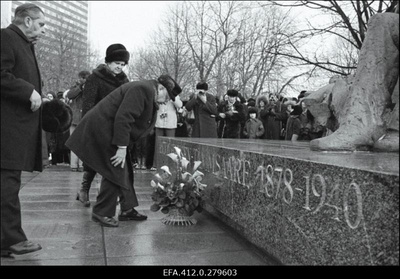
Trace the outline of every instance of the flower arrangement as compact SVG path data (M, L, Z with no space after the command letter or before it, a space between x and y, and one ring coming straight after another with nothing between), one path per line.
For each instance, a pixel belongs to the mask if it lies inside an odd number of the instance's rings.
M188 169L189 161L183 156L180 148L174 146L175 152L167 155L170 158L176 163L176 174L174 178L168 166L161 166L161 173L157 173L151 182L151 186L155 189L151 196L154 203L150 209L155 212L161 209L161 213L168 214L173 209L177 210L181 214L185 216L192 216L195 211L202 212L204 201L202 198L202 192L207 185L200 183L204 174L197 170L201 163L201 161L195 161L192 174L187 171Z

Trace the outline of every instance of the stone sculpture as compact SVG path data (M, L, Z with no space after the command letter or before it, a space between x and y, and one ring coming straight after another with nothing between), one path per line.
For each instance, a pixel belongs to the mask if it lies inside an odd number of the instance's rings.
M325 126L334 133L324 137L310 141L310 150L327 151L354 151L361 150L391 152L399 152L399 16L397 7L396 13L383 13L374 15L369 22L368 31L359 56L359 62L355 76L341 79L331 79L329 84L314 92L309 92L303 100L316 119L317 123Z

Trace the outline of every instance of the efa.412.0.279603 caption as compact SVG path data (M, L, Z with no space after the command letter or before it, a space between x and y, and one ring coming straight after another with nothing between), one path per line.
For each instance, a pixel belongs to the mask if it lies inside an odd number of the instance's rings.
M237 269L232 268L232 269L228 268L224 269L216 268L210 268L206 269L200 268L188 268L178 269L175 268L171 269L163 269L163 276L174 276L203 277L212 277L218 276L226 277L235 276L239 275Z

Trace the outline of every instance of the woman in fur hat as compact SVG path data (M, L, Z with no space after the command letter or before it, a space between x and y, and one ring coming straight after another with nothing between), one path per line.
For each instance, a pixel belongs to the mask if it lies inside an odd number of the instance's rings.
M172 100L182 91L179 85L168 75L164 75L155 80L148 80L129 82L112 91L84 116L69 139L66 144L85 164L102 176L100 188L96 203L93 207L92 220L103 226L118 227L118 222L115 218L118 196L121 210L118 217L118 221L138 221L147 219L147 216L138 213L135 209L138 203L133 183L134 179L133 167L131 161L130 147L139 139L146 136L153 130L157 118L156 115L158 110L156 100L158 95L166 92Z
M106 51L105 64L102 64L92 71L92 74L88 76L82 94L82 117L106 96L115 89L129 81L126 75L123 71L123 69L129 60L129 53L122 44L113 44L108 47ZM89 191L91 187L91 184L94 179L96 172L87 166L83 164L84 170L81 188L77 195L77 200L83 203L86 207L90 206L89 195Z
M224 97L224 100L218 109L219 113L216 119L219 121L218 130L218 134L220 138L240 138L241 124L242 121L245 121L246 117L244 112L244 108L239 97L239 92L233 89L229 89Z

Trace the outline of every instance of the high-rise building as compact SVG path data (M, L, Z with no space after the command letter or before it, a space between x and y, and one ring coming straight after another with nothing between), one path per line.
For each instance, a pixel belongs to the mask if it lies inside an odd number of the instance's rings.
M77 79L77 72L88 55L89 47L89 26L90 6L89 1L1 1L1 27L4 28L10 24L14 16L15 10L17 7L25 3L33 3L40 7L44 11L46 20L46 34L39 42L36 47L38 59L44 81L53 91L62 90L70 84L74 78Z
M46 32L50 34L55 32L59 32L59 29L63 29L73 34L77 41L87 49L89 34L89 1L1 1L1 27L3 28L10 24L15 12L15 9L20 5L26 3L34 3L44 10L46 17Z

